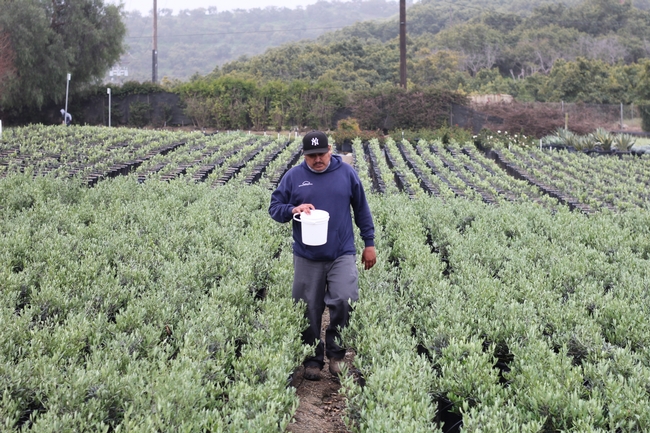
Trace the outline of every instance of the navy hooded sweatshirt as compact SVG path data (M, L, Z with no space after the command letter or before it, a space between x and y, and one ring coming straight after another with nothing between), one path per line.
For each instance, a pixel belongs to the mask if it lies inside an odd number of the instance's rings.
M283 223L292 221L292 208L308 202L318 209L327 211L330 215L326 244L319 246L310 246L302 243L301 224L293 220L293 250L295 255L314 261L332 261L343 255L356 255L351 209L354 214L354 219L366 247L374 245L374 225L363 187L357 174L353 167L343 161L339 155L332 155L328 168L320 173L312 171L305 161L289 170L282 179L278 187L272 194L269 209L269 213L274 220Z

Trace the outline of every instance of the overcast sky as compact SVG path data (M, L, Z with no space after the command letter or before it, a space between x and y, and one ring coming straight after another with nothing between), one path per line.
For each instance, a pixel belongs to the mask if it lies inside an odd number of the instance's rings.
M264 8L268 6L285 7L293 9L299 6L305 6L316 3L317 0L157 0L157 4L158 10L163 9L172 9L175 14L184 9L188 9L207 8L211 6L216 6L218 12L227 10L240 9ZM138 10L144 15L148 15L153 7L153 0L122 0L126 11ZM112 3L117 4L121 0L110 0Z

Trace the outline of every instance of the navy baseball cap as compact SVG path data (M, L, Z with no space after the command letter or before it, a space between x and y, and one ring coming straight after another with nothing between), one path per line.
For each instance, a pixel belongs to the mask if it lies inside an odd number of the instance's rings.
M302 140L303 144L303 154L307 155L317 153L325 153L329 151L328 138L323 132L319 131L311 131L304 136Z

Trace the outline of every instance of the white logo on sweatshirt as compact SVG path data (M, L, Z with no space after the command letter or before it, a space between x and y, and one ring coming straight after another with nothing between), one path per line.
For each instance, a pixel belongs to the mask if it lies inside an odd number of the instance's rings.
M309 181L305 180L307 181L304 181L301 185L300 183L299 187L308 186L313 186L313 184Z

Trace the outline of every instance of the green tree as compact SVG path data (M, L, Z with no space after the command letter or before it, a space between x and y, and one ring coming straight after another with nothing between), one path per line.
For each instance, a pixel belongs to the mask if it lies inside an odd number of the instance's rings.
M15 52L12 47L9 33L5 31L0 27L0 95L2 95L7 85L9 80L15 73Z
M609 73L605 90L609 96L609 100L613 102L619 102L627 104L635 102L639 96L639 92L636 88L638 83L642 82L642 76L645 65L649 61L643 60L642 62L628 65L619 64L611 67Z
M497 30L483 23L466 23L461 25L455 26L441 32L436 35L435 40L440 49L449 49L458 51L462 54L465 68L474 75L481 69L491 69L497 62L499 54L502 48L502 34Z
M454 82L458 74L460 74L460 64L461 60L458 52L447 50L432 50L428 48L421 48L415 54L414 59L409 65L408 76L416 83L423 86L436 85L441 85Z
M345 106L346 100L346 95L340 86L333 81L327 80L320 80L313 84L311 100L308 105L309 109L310 119L313 119L311 127L316 128L320 126L328 127L332 124L334 112L339 109Z
M591 60L583 58L579 58L574 61L557 60L549 75L549 79L539 93L548 101L556 101L601 103L620 102L618 101L610 101L608 96L605 92L606 86L609 79L609 66L601 60Z
M577 7L570 10L567 16L573 27L581 31L594 36L602 35L606 35L612 32L616 32L620 29L626 26L627 20L634 13L630 1L610 0L586 0Z
M626 24L617 34L622 37L622 41L629 53L629 59L625 60L635 62L643 58L647 57L649 53L648 41L650 40L650 14L646 11L635 11L628 19Z
M269 120L270 124L278 131L282 130L287 120L288 112L288 84L279 80L270 80L262 86L261 93L264 97L265 105L268 111Z
M291 126L303 127L314 123L315 119L310 118L308 102L310 101L310 86L308 82L303 80L294 80L289 83L287 91L287 119Z
M638 100L650 101L650 60L644 59L638 66L639 71L638 74L638 79L635 91Z
M548 74L556 60L573 56L574 47L580 36L578 30L564 28L554 24L545 26L539 27L521 26L516 32L516 43L507 48L505 56L507 58L506 62L516 75L526 76L539 72ZM502 71L507 73L510 71Z
M468 84L467 90L470 90L475 93L484 94L509 94L514 96L518 93L517 88L517 80L502 76L496 67L490 70L483 69L478 72Z
M212 84L213 94L215 98L213 109L213 114L217 122L217 127L228 129L244 129L248 127L249 103L255 96L257 92L257 83L252 79L238 76L234 74L229 74L215 80ZM255 116L260 116L257 112Z
M72 75L70 92L79 91L102 79L109 67L115 63L124 51L123 40L126 31L121 19L121 6L106 5L100 0L24 0L18 1L0 0L0 34L8 34L10 50L0 52L0 56L10 52L14 53L12 73L5 76L2 82L4 89L0 97L0 109L17 114L26 110L39 109L49 103L60 103L65 97L67 73Z

